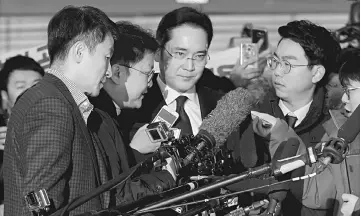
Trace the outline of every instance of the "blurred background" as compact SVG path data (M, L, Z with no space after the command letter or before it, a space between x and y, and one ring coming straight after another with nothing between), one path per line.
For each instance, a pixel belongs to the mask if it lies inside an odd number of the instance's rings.
M21 50L46 44L46 31L47 25L52 15L63 7L70 4L75 5L90 5L98 7L107 13L114 21L123 20L128 20L150 29L155 30L161 16L173 9L188 4L178 3L178 1L183 2L185 0L60 0L0 0L0 57L7 53ZM210 52L215 52L223 50L227 48L231 37L238 36L245 23L251 23L257 27L267 28L270 44L275 45L279 38L277 31L278 27L292 20L299 19L307 19L316 23L323 25L331 30L339 29L347 23L349 16L350 6L353 1L345 0L207 0L205 4L192 4L192 6L197 7L209 14L214 26L214 39L210 48Z

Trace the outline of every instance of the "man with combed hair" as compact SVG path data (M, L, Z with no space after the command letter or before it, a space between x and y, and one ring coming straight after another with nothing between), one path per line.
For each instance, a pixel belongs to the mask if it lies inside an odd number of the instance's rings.
M88 6L77 7L67 6L55 14L50 21L48 27L48 48L51 64L49 71L36 85L25 92L18 100L13 108L8 127L8 135L6 140L4 162L5 184L5 215L13 216L26 215L32 215L24 201L24 196L33 191L46 190L51 203L49 214L64 207L76 198L93 190L105 182L106 178L105 166L94 138L89 132L87 126L87 120L93 108L86 95L97 96L104 83L110 61L113 51L113 45L117 32L115 24L99 9ZM73 210L70 215L78 214L87 211L107 207L110 199L108 192L94 198Z

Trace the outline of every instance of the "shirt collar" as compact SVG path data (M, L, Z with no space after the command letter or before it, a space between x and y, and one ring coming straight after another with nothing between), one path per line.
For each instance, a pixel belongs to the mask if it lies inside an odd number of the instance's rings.
M181 95L187 96L188 99L198 106L200 106L199 103L198 96L196 92L196 87L194 86L186 92L184 93L180 93L167 85L160 79L160 76L157 77L157 82L160 89L162 93L164 99L167 105L171 104L174 101Z
M60 79L66 86L70 92L78 107L80 111L83 116L85 121L87 121L87 118L89 114L93 109L94 107L90 102L87 96L77 87L75 83L70 80L60 71L53 68L52 68L48 70L48 73L53 75Z
M121 109L118 104L113 101L112 101L116 109L116 112L117 116L120 115L121 111Z
M279 100L279 106L282 111L285 117L287 114L296 117L298 122L302 122L302 121L306 116L308 112L312 102L312 99L309 103L302 107L298 109L293 112L289 110L283 102L282 100Z

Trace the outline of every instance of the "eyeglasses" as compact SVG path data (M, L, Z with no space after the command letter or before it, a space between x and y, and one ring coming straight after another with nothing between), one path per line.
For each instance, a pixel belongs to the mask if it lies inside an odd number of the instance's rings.
M347 96L349 100L350 98L350 91L357 90L355 89L360 89L360 87L345 87L344 86L343 91Z
M142 71L133 67L126 65L122 65L122 66L133 69L147 76L148 78L148 83L151 82L152 79L155 72L155 71L153 68L151 71L147 72Z
M290 72L291 68L299 67L304 66L310 66L308 65L296 65L292 64L285 60L279 60L272 56L267 58L267 63L268 67L272 70L275 70L279 65L282 70L284 74L288 74Z
M186 53L176 51L178 52L170 53L164 46L164 50L166 50L169 55L173 58L180 61L185 61L183 60L189 59L193 60L195 65L201 67L205 66L206 65L208 60L210 60L210 56L207 54L201 53L203 54L197 54L194 56L190 58L191 57L186 57Z

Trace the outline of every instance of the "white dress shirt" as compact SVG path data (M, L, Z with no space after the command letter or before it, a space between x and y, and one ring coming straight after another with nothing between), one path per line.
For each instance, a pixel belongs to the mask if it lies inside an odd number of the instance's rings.
M289 110L283 102L282 100L279 100L279 104L278 104L284 115L284 116L288 115L292 116L297 117L297 122L296 120L295 127L296 127L303 121L307 114L311 105L312 101L312 99L309 103L302 107L298 109L293 112Z
M189 117L193 133L195 135L198 133L200 125L201 125L202 121L201 113L198 96L196 92L196 90L195 86L186 92L184 93L180 93L163 83L163 82L158 75L157 80L157 82L159 87L161 91L166 104L170 111L176 111L176 98L181 95L187 96L188 100L186 101L184 105L184 109L188 116Z
M121 109L118 105L118 104L113 101L113 103L116 109L116 112L117 116L120 115L121 111Z

